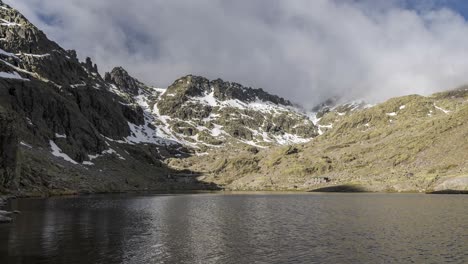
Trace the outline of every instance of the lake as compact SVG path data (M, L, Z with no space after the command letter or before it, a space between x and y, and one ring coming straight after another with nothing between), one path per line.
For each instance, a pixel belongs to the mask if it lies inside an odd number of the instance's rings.
M0 263L243 263L468 263L468 195L383 194L281 193L204 193L206 194L102 195L40 199L20 199L11 201L8 209L21 211L13 223L0 225Z

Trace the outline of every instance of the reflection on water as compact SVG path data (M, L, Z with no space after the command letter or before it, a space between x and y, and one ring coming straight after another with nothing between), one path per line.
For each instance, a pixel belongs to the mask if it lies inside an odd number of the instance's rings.
M468 196L396 194L238 194L231 195L214 194L136 196L122 195L93 196L74 198L24 199L11 202L12 209L23 211L12 224L0 225L0 263L445 263L468 263Z

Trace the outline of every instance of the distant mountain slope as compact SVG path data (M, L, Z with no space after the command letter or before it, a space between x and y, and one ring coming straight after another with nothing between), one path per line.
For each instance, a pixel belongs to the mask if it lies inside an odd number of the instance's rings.
M468 87L425 97L416 95L394 98L384 103L368 108L361 108L343 115L339 115L332 111L322 117L333 119L334 123L328 132L306 144L275 148L259 152L246 149L236 155L216 153L211 156L195 157L185 161L173 160L170 164L175 167L195 169L206 173L203 180L233 189L250 190L263 190L268 189L311 190L323 188L338 190L405 191L438 191L449 190L468 191Z

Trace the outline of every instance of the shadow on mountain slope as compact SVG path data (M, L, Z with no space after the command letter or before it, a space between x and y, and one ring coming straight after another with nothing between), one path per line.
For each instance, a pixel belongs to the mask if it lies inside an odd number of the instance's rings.
M446 190L442 190L438 191L428 192L428 194L468 194L468 190L462 191L464 190L452 190L448 189Z
M347 192L351 193L360 192L368 192L365 188L357 185L336 185L338 186L334 186L324 187L312 190L309 192Z
M0 192L5 192L28 195L63 194L82 192L116 192L150 190L218 190L219 186L198 181L199 172L193 171L181 171L168 167L163 161L167 158L189 156L191 152L181 145L151 144L137 144L124 141L131 133L128 123L142 124L143 116L140 109L121 104L113 94L107 91L94 89L86 86L72 89L63 87L60 89L49 84L33 80L26 82L0 79Z

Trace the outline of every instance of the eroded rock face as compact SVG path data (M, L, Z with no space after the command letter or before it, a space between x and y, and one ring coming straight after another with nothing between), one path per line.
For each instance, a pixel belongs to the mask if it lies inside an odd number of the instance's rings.
M88 57L85 62L79 62L75 50L66 51L48 38L18 12L10 7L1 3L0 15L4 22L0 27L0 35L3 39L0 44L0 60L0 70L18 78L0 78L0 86L2 90L2 105L18 114L22 129L19 136L27 139L43 146L47 146L52 139L67 155L78 162L87 161L89 155L100 153L109 147L105 144L106 138L120 140L130 135L130 129L127 123L143 124L143 113L141 108L122 103L123 99L109 90L109 85L100 76L97 70L97 66Z
M129 75L128 72L121 67L115 67L110 73L106 73L105 78L106 81L109 82L114 83L121 91L129 94L134 96L139 94L139 90L142 85L143 87L143 84L134 78Z
M190 130L190 136L210 141L214 137L225 142L232 138L256 144L281 144L305 142L316 136L318 132L316 127L311 120L297 109L287 100L267 93L261 89L248 88L236 83L225 82L219 79L212 81L202 77L189 75L181 78L174 82L161 97L157 104L159 114L168 116L173 119L184 120L184 127Z
M88 57L84 63L79 61L74 50L67 51L48 39L43 32L39 30L14 9L0 2L0 16L2 20L0 27L0 71L3 76L0 80L0 143L1 147L0 160L0 188L13 189L44 185L47 189L56 186L65 186L65 183L57 184L57 175L70 174L70 169L75 167L79 170L90 170L82 164L93 164L91 160L101 156L122 157L109 144L115 141L124 141L131 133L129 122L138 125L144 123L143 110L139 107L128 104L126 100L113 92L110 84L105 82L99 75L96 65ZM62 161L66 163L55 165L52 161ZM145 153L146 149L139 152Z
M32 81L19 84L12 82L3 86L9 86L10 92L9 97L12 109L21 115L26 131L42 143L47 144L48 140L56 140L58 135L63 136L57 142L68 155L80 162L88 159L87 154L99 153L106 149L105 141L103 136L113 139L122 139L130 134L126 116L132 115L136 116L142 114L133 111L112 100L113 96L110 92L86 88L68 91L64 94L57 93L55 89L42 83ZM130 113L125 114L124 108Z
M446 179L441 180L436 186L435 185L434 191L439 192L447 191L451 191L468 192L468 176L461 176L457 177L453 177Z
M10 113L6 112L2 109L0 112L0 188L14 188L16 184L17 177L18 147L18 135L16 132L16 119L14 113Z
M272 95L260 89L254 89L249 87L245 87L237 83L230 82L226 82L220 79L218 79L211 81L203 77L188 75L177 80L170 86L168 87L167 91L163 96L167 102L167 109L174 108L176 107L185 101L190 97L201 97L212 92L214 98L221 101L236 100L246 103L258 101L270 102L277 105L292 106L291 102L278 96ZM160 108L160 110L164 112L166 108Z
M261 145L265 147L281 144L302 143L308 141L317 134L317 129L311 121L288 101L259 89L255 89L217 79L212 81L202 77L188 75L181 78L167 89L162 89L148 86L129 75L122 67L116 67L102 78L97 67L89 57L82 63L74 50L65 50L51 40L18 12L0 1L0 92L0 188L12 190L47 190L65 188L100 191L136 189L148 186L165 188L179 182L166 175L178 172L161 161L170 158L185 158L195 153L205 153L214 147L229 146Z
M58 44L49 40L43 32L38 29L32 24L20 13L16 10L1 2L0 3L2 7L0 11L3 21L0 27L0 35L4 40L3 49L8 51L13 50L19 52L35 54L44 54L54 50L62 50Z

